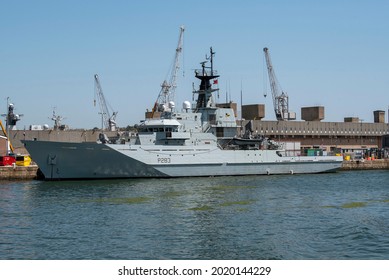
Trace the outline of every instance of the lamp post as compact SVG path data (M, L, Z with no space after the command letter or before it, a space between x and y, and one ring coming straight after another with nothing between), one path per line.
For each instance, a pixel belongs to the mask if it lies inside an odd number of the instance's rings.
M360 134L360 138L361 142L360 140L361 144L360 142L361 148L361 156L363 160L364 157L364 153L362 145L363 143L362 133L363 133L362 129L363 127L363 123L364 119L360 119L360 125L361 123L360 130L361 130Z
M5 131L6 135L5 135L7 139L6 140L6 155L9 155L11 152L10 146L9 133L9 97L7 97L6 100L7 100L6 105L6 114L2 114L1 116L5 117L5 126L6 124Z
M9 155L11 151L10 148L9 131L10 121L9 116L10 118L9 111L9 97L7 97L7 110L6 123L7 139L7 155Z

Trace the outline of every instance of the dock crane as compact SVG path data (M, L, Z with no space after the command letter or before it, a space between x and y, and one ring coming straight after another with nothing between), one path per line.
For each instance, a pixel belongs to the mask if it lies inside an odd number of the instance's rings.
M13 103L9 103L9 97L7 97L7 114L1 114L1 116L5 117L6 124L5 128L3 124L0 119L0 126L2 131L4 135L7 139L7 155L8 155L14 152L14 149L9 138L10 132L9 134L9 130L14 130L16 123L21 119L19 118L23 116L23 114L15 114L14 111L14 105Z
M9 139L7 131L3 125L3 124L0 119L0 127L4 135L5 138L6 136L7 142L7 156L11 151L13 154L14 150L14 149L11 143L11 141L9 141Z
M110 109L114 112L111 114L104 96L102 88L97 74L94 75L95 83L95 97L94 104L96 104L96 96L98 97L100 109L99 115L100 113L102 116L102 126L106 129L110 131L116 131L116 117L118 112L113 111L113 110L110 106Z
M177 78L177 74L180 67L179 62L180 55L182 51L183 47L183 34L185 30L185 26L180 26L180 30L178 42L171 70L170 71L170 78L168 82L166 78L161 85L161 89L158 96L151 113L151 118L153 118L155 112L162 112L168 108L172 109L172 106L174 106L175 90L177 86L176 82Z
M54 121L54 130L65 130L67 126L61 124L62 120L66 119L65 118L59 115L57 115L56 111L56 107L54 107L52 117L48 117L53 121Z
M280 85L276 77L271 60L268 48L266 46L263 50L265 56L267 67L271 89L274 108L277 120L295 120L295 113L289 111L289 106L288 95L282 90Z

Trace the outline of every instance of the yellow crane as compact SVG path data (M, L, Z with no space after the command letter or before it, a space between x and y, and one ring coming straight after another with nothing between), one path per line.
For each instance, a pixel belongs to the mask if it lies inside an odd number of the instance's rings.
M0 119L0 126L2 130L4 135L7 139L7 140L9 147L9 148L8 150L8 145L7 148L7 152L9 149L10 149L13 153L14 151L13 147L10 141L9 140L7 132Z

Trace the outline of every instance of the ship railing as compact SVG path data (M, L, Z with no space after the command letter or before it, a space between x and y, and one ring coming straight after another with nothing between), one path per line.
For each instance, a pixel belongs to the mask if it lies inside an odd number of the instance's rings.
M218 75L218 71L216 70L210 71L212 70L207 70L203 71L202 69L196 69L195 71L195 75L200 77L203 76L214 76Z
M228 121L222 120L224 121L217 121L217 124L216 122L213 124L219 125L223 127L239 127L237 126L235 121Z

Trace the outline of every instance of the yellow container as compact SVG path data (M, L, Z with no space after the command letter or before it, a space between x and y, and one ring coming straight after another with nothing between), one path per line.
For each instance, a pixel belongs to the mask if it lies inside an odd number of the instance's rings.
M29 166L31 164L31 160L30 156L17 156L16 159L16 165L19 166Z
M345 155L344 158L344 160L349 161L350 161L350 157L351 159L350 155Z

